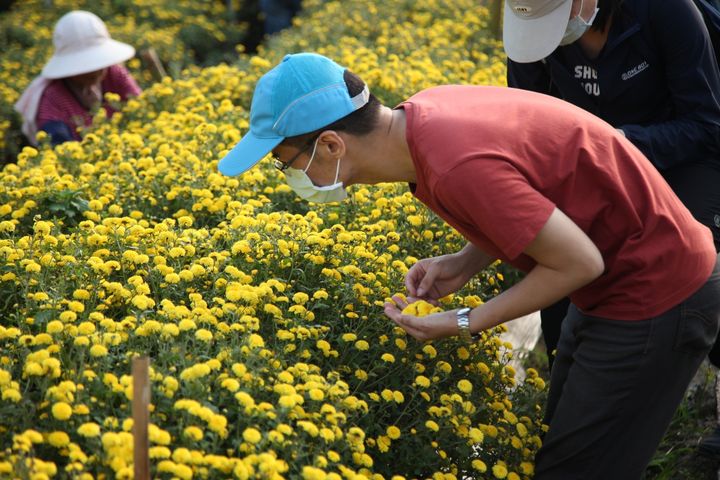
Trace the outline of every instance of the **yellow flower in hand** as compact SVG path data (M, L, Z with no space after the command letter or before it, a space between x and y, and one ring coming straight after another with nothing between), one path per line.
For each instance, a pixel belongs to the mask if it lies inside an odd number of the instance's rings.
M415 315L413 316L421 317L429 315L435 313L444 311L440 308L424 300L418 300L414 302L409 304L402 310L402 314Z

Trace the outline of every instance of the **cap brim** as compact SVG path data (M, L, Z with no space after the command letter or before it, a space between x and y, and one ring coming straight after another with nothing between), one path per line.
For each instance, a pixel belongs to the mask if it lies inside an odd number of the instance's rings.
M115 65L130 59L135 55L135 49L130 45L110 39L107 39L101 44L72 53L61 55L54 54L44 67L42 71L42 75L47 78L54 79L65 78L92 72Z
M503 41L506 54L512 60L519 63L528 63L538 61L548 56L558 47L567 27L572 6L572 0L568 0L550 13L539 18L527 19L516 16L506 1L504 7Z
M225 157L221 159L218 165L218 170L223 174L229 176L236 176L250 169L255 165L285 139L282 137L278 137L262 138L255 136L252 132L248 132Z

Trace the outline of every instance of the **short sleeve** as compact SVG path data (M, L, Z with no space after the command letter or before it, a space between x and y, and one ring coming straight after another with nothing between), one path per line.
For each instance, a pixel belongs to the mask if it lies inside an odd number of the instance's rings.
M131 97L140 95L142 91L133 77L125 67L121 65L114 65L109 68L107 76L103 83L104 91L118 94L121 98L124 101Z
M555 208L555 204L533 187L526 176L506 159L468 159L445 173L436 185L435 193L438 203L469 230L476 232L479 237L485 239L509 260L515 260L535 238L547 221Z

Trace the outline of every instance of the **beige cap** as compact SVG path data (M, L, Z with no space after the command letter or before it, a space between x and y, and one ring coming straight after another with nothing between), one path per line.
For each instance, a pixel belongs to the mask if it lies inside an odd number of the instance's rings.
M538 61L546 57L558 47L567 27L572 6L572 0L505 0L503 34L503 40L506 53L511 60L520 63L526 63Z

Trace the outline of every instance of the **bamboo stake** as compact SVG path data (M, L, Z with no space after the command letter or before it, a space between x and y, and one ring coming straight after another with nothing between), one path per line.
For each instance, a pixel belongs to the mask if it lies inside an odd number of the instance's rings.
M155 81L161 81L167 74L160 59L156 51L153 47L149 47L139 52L139 56L151 73Z
M150 387L149 382L149 359L145 356L133 358L132 365L133 387L132 412L133 416L134 456L134 476L135 480L150 480L149 444L148 428L149 420Z

